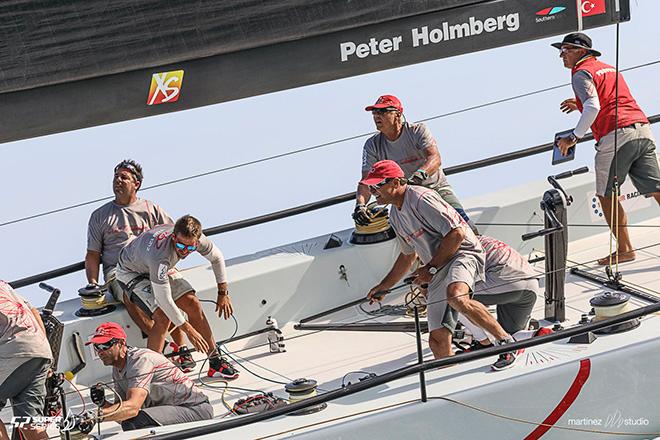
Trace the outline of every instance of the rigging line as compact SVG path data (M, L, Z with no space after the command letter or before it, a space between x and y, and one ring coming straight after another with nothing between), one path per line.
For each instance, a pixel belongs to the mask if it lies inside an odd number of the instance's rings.
M545 225L541 223L509 223L487 222L475 222L475 225L480 226L495 226L518 227L542 227ZM610 228L607 224L566 224L565 227L577 227ZM634 228L660 228L660 224L656 225L630 225L627 227Z
M292 155L310 151L358 139L374 134L375 132L370 132L351 136L287 152L213 170L180 178L141 188L140 191L144 191L162 187L239 168L264 162ZM489 102L422 119L412 122L425 122L442 118L522 98L568 86L571 83L566 83L510 97ZM1 227L61 212L85 206L96 203L113 199L115 196L107 196L92 200L71 205L60 208L7 221L0 223ZM650 66L660 63L660 60L655 60L650 62L637 65L621 70L623 72Z
M474 406L470 404L446 397L442 396L431 396L427 399L434 400L442 400L462 406L484 414L510 421L537 426L548 427L552 429L557 429L569 431L581 432L595 434L615 435L618 436L657 437L660 433L660 432L650 433L642 433L620 432L596 430L564 426L553 424L532 421L524 419L508 416L478 407Z

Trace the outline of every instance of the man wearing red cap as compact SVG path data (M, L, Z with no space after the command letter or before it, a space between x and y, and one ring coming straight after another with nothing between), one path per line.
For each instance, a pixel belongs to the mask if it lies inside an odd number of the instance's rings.
M566 68L571 69L573 90L576 97L564 100L559 107L566 114L578 109L582 115L570 136L558 139L558 144L564 156L585 135L590 126L596 142L595 168L596 176L596 191L607 222L617 239L617 253L600 259L598 264L607 265L618 255L618 262L633 261L636 255L627 230L627 216L618 198L612 193L615 176L620 187L628 174L640 194L654 197L660 205L660 169L656 155L654 138L647 118L634 99L623 77L614 67L596 60L602 53L593 49L591 39L583 33L570 33L562 41L551 45L560 50L560 56ZM612 203L617 209L618 226L614 224L612 216Z
M367 140L363 148L362 171L363 179L375 163L382 160L394 160L403 170L405 175L413 184L435 189L443 199L459 213L476 233L476 228L471 222L463 207L450 186L441 167L441 159L435 140L424 123L411 124L403 121L403 106L397 97L392 95L384 95L379 97L375 104L368 106L365 110L371 112L378 133ZM368 225L371 220L366 205L370 198L369 188L359 183L356 195L356 205L353 215L355 222L359 225Z
M381 282L369 291L368 297L373 300L379 300L377 293L389 289L405 276L418 256L424 265L413 273L416 285L428 284L427 303L430 347L435 357L439 358L452 355L451 341L457 318L457 311L465 315L472 322L494 336L499 344L513 342L513 338L506 332L482 304L469 297L476 283L484 280L484 251L478 239L461 216L433 189L408 185L403 171L393 160L383 160L375 163L367 175L360 183L369 189L380 204L392 204L390 219L392 226L396 232L401 251L390 271ZM495 371L512 367L519 353L509 352L501 355L492 367Z
M145 348L136 348L127 346L125 332L119 324L108 321L97 328L94 335L85 345L93 344L96 352L104 365L113 367L112 372L114 387L123 402L111 404L106 403L99 416L100 421L117 421L125 431L150 427L192 422L211 419L213 415L213 408L208 399L181 370L161 354ZM96 413L85 414L84 420L95 419Z

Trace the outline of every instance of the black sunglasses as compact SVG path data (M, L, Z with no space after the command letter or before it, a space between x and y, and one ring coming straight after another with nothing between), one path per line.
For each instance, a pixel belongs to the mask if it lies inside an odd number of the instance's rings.
M375 191L380 189L385 185L395 179L393 178L385 178L385 179L378 183L373 185L369 185L370 190Z
M94 348L97 352L100 351L104 351L109 349L119 341L116 339L112 339L107 342L103 343L95 343L93 344Z
M375 108L371 110L372 114L384 114L397 111L396 109L391 107L386 107L388 108Z

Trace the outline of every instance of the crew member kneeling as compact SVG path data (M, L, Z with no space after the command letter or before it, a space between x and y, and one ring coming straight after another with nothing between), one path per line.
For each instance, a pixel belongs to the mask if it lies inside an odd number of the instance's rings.
M213 418L213 408L208 399L181 370L163 355L149 349L129 347L126 343L126 335L122 327L117 323L107 322L97 328L94 335L86 344L92 344L104 365L113 367L112 375L116 393L123 399L121 403L108 404L101 409L100 421L115 421L121 424L123 431L158 426L207 420Z

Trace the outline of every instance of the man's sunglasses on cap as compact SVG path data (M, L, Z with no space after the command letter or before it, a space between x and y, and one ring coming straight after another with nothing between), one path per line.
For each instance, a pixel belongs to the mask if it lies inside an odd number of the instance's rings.
M114 170L115 174L116 174L118 170L122 168L127 169L133 174L136 179L136 180L141 181L142 179L141 173L138 170L131 162L127 161L123 161L117 165Z
M189 252L193 252L197 250L197 246L195 245L186 245L182 243L176 242L175 243L175 247L180 250L188 250Z
M94 349L98 352L100 351L104 351L109 349L119 341L118 339L114 338L104 343L94 343L93 345Z

